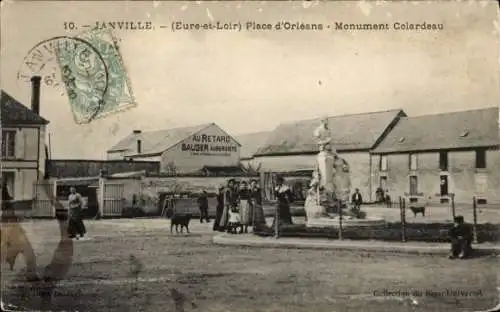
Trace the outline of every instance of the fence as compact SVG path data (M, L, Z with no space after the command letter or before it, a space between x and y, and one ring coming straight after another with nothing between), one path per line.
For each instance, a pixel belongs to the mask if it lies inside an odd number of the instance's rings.
M56 183L49 181L34 182L34 189L32 209L32 217L38 217L45 218L43 217L54 218L55 216L55 208L53 198L55 198Z
M379 239L405 242L413 240L426 241L446 241L448 238L448 229L450 228L454 218L459 215L463 216L466 223L471 225L471 229L473 234L473 243L477 243L482 240L490 239L499 235L498 227L486 223L493 223L500 224L499 212L492 209L491 213L496 215L498 219L494 220L483 216L483 223L480 222L479 217L484 213L482 205L478 203L477 197L473 197L470 204L465 208L471 215L464 216L463 212L464 207L457 208L454 199L454 195L450 197L449 206L434 207L430 206L428 202L414 202L410 203L408 199L400 196L397 201L390 202L378 207L372 207L373 210L379 209L390 213L391 221L381 215L377 216L382 218L387 221L384 226L365 227L357 232L357 227L344 228L345 216L341 209L338 220L338 228L335 236L341 240L345 238L360 238L366 236L367 239ZM278 209L275 209L274 221L272 230L275 238L283 237L284 233L279 224L279 214ZM482 239L478 236L482 235Z
M116 183L104 181L100 183L100 189L103 189L104 191L102 195L102 207L101 212L103 217L117 217L122 215L125 204L124 197L124 185L121 183Z

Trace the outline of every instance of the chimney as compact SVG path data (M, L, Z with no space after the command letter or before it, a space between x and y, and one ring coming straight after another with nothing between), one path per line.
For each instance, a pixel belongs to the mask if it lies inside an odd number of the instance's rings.
M137 140L137 154L141 154L141 140Z
M39 115L40 113L40 85L41 77L39 76L34 76L31 78L32 88L31 109L35 114Z
M140 134L141 132L141 130L133 130L133 134Z

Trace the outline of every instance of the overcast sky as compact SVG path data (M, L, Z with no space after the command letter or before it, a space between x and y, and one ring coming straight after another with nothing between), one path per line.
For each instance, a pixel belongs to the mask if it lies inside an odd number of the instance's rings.
M496 1L478 3L445 1L441 2L393 3L382 5L351 2L341 3L236 3L125 2L2 3L1 56L1 87L23 103L30 104L30 85L17 80L16 76L28 51L39 42L54 36L72 34L63 29L63 21L74 21L77 25L105 21L130 20L151 21L157 28L153 31L117 31L113 34L120 39L120 50L138 107L78 126L73 120L67 96L52 88L42 87L41 115L49 120L53 158L73 158L96 159L104 158L106 150L135 129L153 130L215 122L231 134L270 130L280 123L330 114L335 115L401 108L412 115L497 106L500 102L498 11ZM173 32L157 27L178 20L189 22L206 22L213 21L255 21L261 23L275 23L280 20L314 23L393 23L397 21L415 23L444 23L443 31L361 31L283 32L276 31L258 32Z

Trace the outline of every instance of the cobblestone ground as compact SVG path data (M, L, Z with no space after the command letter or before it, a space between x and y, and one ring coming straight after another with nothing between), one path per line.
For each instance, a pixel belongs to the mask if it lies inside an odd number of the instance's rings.
M169 220L136 219L132 220L113 220L87 221L89 239L75 242L75 259L67 279L60 283L55 295L52 310L79 311L176 311L171 289L185 296L185 311L242 311L389 311L476 311L497 305L498 257L485 257L463 261L453 261L437 256L425 256L309 250L223 247L212 244L211 226L192 221L192 233L188 235L170 234L167 230ZM58 232L56 221L35 221L24 224L38 256L38 265L43 266L50 261L57 242ZM32 308L36 301L16 285L24 284L18 279L24 263L22 259L17 260L14 272L2 267L3 301ZM132 273L134 265L130 261L130 255L135 255L142 267L136 280ZM419 292L412 297L408 296L410 292Z

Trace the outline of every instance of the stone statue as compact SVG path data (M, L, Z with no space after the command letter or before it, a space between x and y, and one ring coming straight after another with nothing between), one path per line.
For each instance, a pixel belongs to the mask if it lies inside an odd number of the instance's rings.
M344 201L348 200L350 193L350 179L348 166L347 162L338 156L331 143L331 133L328 124L328 118L323 118L320 125L314 130L314 137L317 141L319 148L319 152L317 156L316 169L314 170L313 177L305 204L308 221L320 218L330 218L328 211L335 207L340 207L340 201Z
M331 152L331 132L329 128L328 121L328 119L329 118L325 117L321 120L321 124L316 128L314 132L314 136L317 141L317 143L319 146L319 151L326 151L330 150Z

